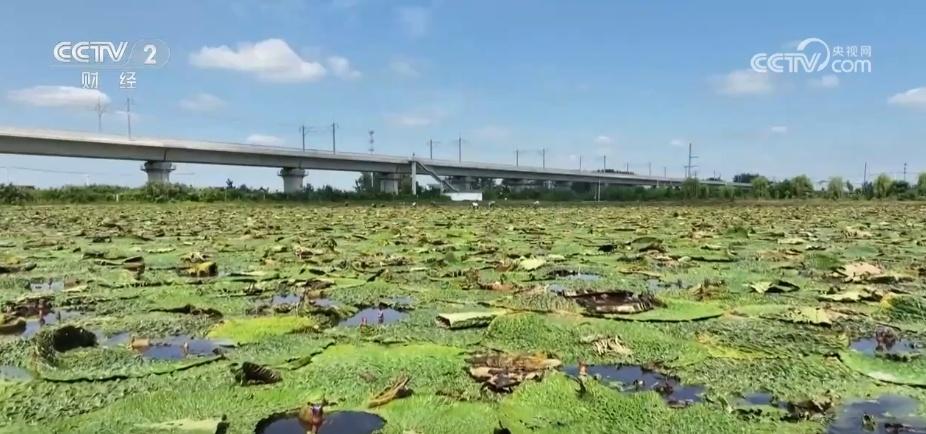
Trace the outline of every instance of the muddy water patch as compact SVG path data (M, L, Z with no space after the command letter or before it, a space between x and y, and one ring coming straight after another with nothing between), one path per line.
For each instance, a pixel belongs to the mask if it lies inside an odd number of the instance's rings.
M64 309L55 309L48 313L47 313L40 317L26 320L26 325L21 335L22 337L27 338L31 337L37 333L42 327L58 324L81 316L81 312Z
M385 426L386 421L381 417L372 413L356 411L337 411L321 415L321 423L317 433L322 434L371 434L380 430ZM272 416L260 421L255 428L255 434L305 434L312 431L313 421L307 417L300 418L298 414L289 413Z
M181 335L160 339L131 339L129 344L132 349L141 354L144 359L153 360L180 360L187 357L212 356L220 354L226 349L234 346L233 342L225 340L199 339Z
M705 387L700 385L684 385L679 378L670 376L635 365L569 365L562 369L567 374L574 377L592 377L623 392L657 391L670 406L686 406L693 403L702 401Z
M380 325L396 323L406 318L409 314L398 310L381 305L377 307L363 309L352 316L340 322L338 326L354 327L366 324L374 325L375 324Z
M0 365L0 380L17 381L27 381L32 379L33 377L32 373L25 369L20 367L8 365Z
M837 411L837 415L827 429L828 434L845 434L865 432L882 434L901 433L926 433L926 419L916 414L918 402L912 398L896 395L883 395L876 399L863 400L851 402L844 405Z

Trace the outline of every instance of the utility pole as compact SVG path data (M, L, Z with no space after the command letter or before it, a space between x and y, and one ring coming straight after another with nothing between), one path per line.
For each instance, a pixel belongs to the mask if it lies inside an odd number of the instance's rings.
M96 111L98 115L98 132L102 133L102 120L104 109L102 102L101 97L98 97L98 102L96 106Z
M603 171L606 171L607 169L607 165L606 163L607 159L607 155L602 155L603 161Z
M864 163L863 182L863 186L868 183L867 182L868 166L867 162Z
M686 178L691 178L692 176L692 169L697 166L692 165L692 160L698 158L698 157L693 155L692 152L692 144L690 141L689 145L688 156L688 164L685 166L686 170Z
M336 135L337 123L332 123L331 125L332 141L332 151L334 155L336 152Z
M369 130L369 151L372 155L374 152L374 130ZM370 182L371 192L375 191L374 178L374 172L370 171ZM414 183L414 178L413 181Z
M904 162L903 175L903 181L906 182L907 180L907 162Z
M577 156L579 157L579 171L582 171L582 155Z
M462 136L459 136L458 139L458 162L462 162Z
M516 159L516 167L520 166L519 165L519 158L520 150L515 149Z
M429 139L428 143L429 145L429 159L432 160L433 160L433 139Z
M541 150L542 160L542 168L546 169L545 168L545 162L546 148L542 148Z
M628 172L630 172L629 163L628 161L626 164L626 172L630 173Z
M652 163L650 162L648 162L648 176L652 176Z
M667 178L667 168L668 167L664 166L664 171L663 171L664 173L663 177L666 178Z
M304 153L306 149L305 139L308 131L308 130L305 125L301 125L300 127L300 131L302 139L302 149Z
M128 138L130 139L132 138L131 123L131 98L127 96L126 101L126 110L127 124L127 128Z

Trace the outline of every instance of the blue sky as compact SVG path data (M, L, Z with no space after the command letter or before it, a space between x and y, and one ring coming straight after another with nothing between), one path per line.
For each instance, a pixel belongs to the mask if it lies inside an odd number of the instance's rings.
M778 1L774 2L460 1L415 2L360 0L64 2L14 0L0 3L3 66L0 70L0 125L96 131L98 118L92 108L101 97L109 101L103 132L125 134L124 98L132 97L134 135L205 139L301 147L300 124L310 126L309 147L330 149L330 123L338 122L338 150L366 153L369 129L375 131L375 152L397 155L428 155L427 139L436 139L435 158L456 158L455 138L463 135L463 159L514 163L515 149L524 149L520 163L540 165L539 148L547 148L548 167L577 167L580 154L586 167L602 164L599 155L607 154L608 166L657 173L682 174L689 140L694 143L700 177L754 171L778 178L804 173L817 180L836 174L860 182L866 160L872 174L887 172L899 178L905 161L911 174L926 169L926 31L924 2ZM55 66L52 50L59 41L135 41L158 38L171 49L169 63L158 69L130 68L101 70L99 91L81 89L81 68ZM138 163L0 155L0 180L43 186L90 182L138 185L145 180ZM759 52L793 52L798 41L818 37L831 46L871 46L871 73L760 73L750 70L750 57ZM172 180L199 185L223 185L226 178L253 186L282 187L274 169L179 165ZM311 172L308 183L351 187L355 173ZM136 70L136 89L119 89L121 70Z

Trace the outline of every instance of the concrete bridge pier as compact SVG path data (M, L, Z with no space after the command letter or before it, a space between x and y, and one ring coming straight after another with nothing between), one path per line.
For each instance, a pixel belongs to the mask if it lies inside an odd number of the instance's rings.
M385 173L381 175L380 184L380 188L383 193L397 194L399 193L399 189L400 175L395 173Z
M450 176L449 183L459 191L468 191L472 190L473 182L472 177L464 176Z
M142 171L146 172L147 176L147 182L155 184L167 184L170 182L169 178L170 172L174 170L175 168L171 162L165 161L146 161L142 167Z
M304 190L304 178L307 174L306 169L285 167L277 174L283 178L283 192L286 194L293 194L301 192Z

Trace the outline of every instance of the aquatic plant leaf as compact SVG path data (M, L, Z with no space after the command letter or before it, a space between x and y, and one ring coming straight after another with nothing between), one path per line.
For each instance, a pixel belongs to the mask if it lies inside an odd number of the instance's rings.
M865 287L860 288L818 295L818 299L830 301L841 302L876 301L880 301L890 292L881 288Z
M793 283L781 279L774 281L769 281L757 282L749 285L752 290L759 293L781 293L797 291L801 288Z
M926 360L919 358L907 362L895 361L886 358L869 356L863 353L852 350L838 352L841 361L848 367L865 375L883 382L922 387L926 387Z
M201 420L189 419L179 419L163 422L139 424L136 427L146 430L177 432L196 434L215 434L217 427L222 419L205 419Z
M218 268L216 263L212 261L207 261L205 262L195 263L187 268L181 270L181 274L192 277L215 277L218 273Z
M616 314L635 314L648 311L664 305L661 300L649 293L637 294L630 291L618 290L619 291L601 292L586 292L579 294L575 294L569 293L564 295L575 301L586 310L586 313L593 315Z
M232 366L235 371L235 377L239 384L244 385L273 384L283 380L279 373L266 366L251 362L246 361L237 367Z
M506 313L506 310L492 310L494 311L474 312L467 312L445 313L438 314L437 319L439 324L450 329L459 329L475 327L485 327L495 318Z
M584 337L580 340L584 343L590 343L595 351L600 356L611 355L628 356L633 354L632 350L626 346L617 336L612 336L610 337L598 335L593 335Z
M660 298L666 306L634 314L608 314L604 315L605 318L636 321L673 322L698 321L718 317L724 314L724 310L717 305L709 302L698 302L681 299Z
M375 408L386 404L396 399L406 397L412 394L412 390L408 388L408 384L410 381L410 376L402 374L396 379L389 388L369 400L368 404L368 408Z
M493 354L478 354L466 360L471 366L469 370L470 376L482 383L487 387L497 392L510 392L518 385L527 380L541 378L546 370L557 368L563 363L556 359L548 358L542 354L527 355L521 354L491 353Z
M24 262L18 258L6 258L2 261L0 261L0 274L15 273L26 271L30 271L35 268L37 264L33 262Z
M178 313L192 315L204 315L216 318L222 318L222 313L215 309L206 307L206 308L197 307L191 304L187 304L182 306L169 308L157 308L150 311L157 312Z
M211 328L206 337L228 339L239 344L259 341L266 337L274 336L292 333L313 328L317 325L316 321L307 317L287 315L281 316L245 317L225 319Z
M26 320L22 318L9 316L4 316L2 322L0 322L0 335L15 334L19 334L25 331L27 326Z
M832 325L833 321L845 316L836 312L821 308L802 306L789 309L779 314L769 316L772 318L787 322L802 323L827 326Z
M539 268L546 264L546 260L544 258L536 257L530 258L524 258L519 261L519 268L526 271L531 271Z

